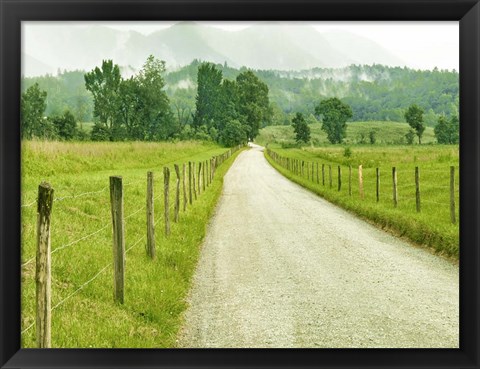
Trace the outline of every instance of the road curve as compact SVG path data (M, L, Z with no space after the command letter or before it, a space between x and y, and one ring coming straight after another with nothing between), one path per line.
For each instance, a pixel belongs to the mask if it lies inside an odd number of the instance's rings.
M223 192L207 233L189 297L189 305L178 341L178 347L314 347L321 348L410 347L419 348L442 347L459 348L459 270L457 265L407 243L357 218L286 179L268 164L263 155L263 148L254 145L251 149L240 154L225 177Z

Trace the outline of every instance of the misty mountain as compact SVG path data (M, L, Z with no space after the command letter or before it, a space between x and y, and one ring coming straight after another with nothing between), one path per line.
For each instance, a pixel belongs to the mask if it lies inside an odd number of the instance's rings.
M171 70L187 65L196 59L229 65L236 68L244 66L256 69L272 69L285 71L327 67L334 68L344 67L353 64L368 64L403 65L402 60L371 40L348 32L329 32L321 33L311 26L298 24L273 27L271 23L260 23L239 31L232 32L193 22L180 22L168 28L146 35L131 31L123 31L93 24L74 27L64 24L56 25L52 23L47 27L24 28L23 71L24 76L37 76L62 70L89 70L101 64L102 59L113 59L128 75L140 69L148 55L152 54L156 57L166 61L167 68Z

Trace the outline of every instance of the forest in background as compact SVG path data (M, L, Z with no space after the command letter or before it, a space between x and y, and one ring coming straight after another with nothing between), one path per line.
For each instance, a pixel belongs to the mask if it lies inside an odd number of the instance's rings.
M318 121L314 114L314 107L320 100L331 97L338 97L351 106L352 112L352 121L405 121L404 114L409 105L417 103L424 111L424 121L427 126L436 126L438 119L437 115L458 116L459 92L459 72L436 69L429 71L379 65L352 65L345 68L336 69L328 68L317 68L301 71L254 70L254 74L268 86L272 115L272 120L263 124L280 125L290 125L295 112L300 112L304 114L308 123L314 123ZM49 75L22 79L22 93L36 83L47 93L45 115L61 115L67 108L79 122L93 122L93 95L85 88L84 71L59 71L58 76ZM197 92L197 74L200 61L195 60L190 64L175 71L165 72L164 76L165 84L164 89L169 99L174 118L180 125L191 124L195 110L195 99ZM234 79L248 68L235 69L225 64L215 64L225 79Z

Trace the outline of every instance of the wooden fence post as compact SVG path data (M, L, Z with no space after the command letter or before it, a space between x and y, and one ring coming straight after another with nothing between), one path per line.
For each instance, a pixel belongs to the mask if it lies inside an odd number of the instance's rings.
M398 203L398 199L397 184L397 174L396 167L392 167L392 171L393 189L393 197L394 207L397 207Z
M51 348L51 245L50 234L51 214L53 203L53 196L54 190L48 183L42 182L39 186L38 190L37 209L37 241L36 264L36 343L38 348Z
M376 202L379 202L379 198L380 184L380 171L378 167L376 169Z
M308 161L307 164L306 168L307 176L307 180L310 180L310 166Z
M182 174L182 178L183 196L183 211L186 211L187 205L187 200L186 181L186 165L187 164L183 163Z
M349 196L352 196L352 168L350 164L349 167L349 182L348 186Z
M169 187L170 175L170 171L168 167L164 167L164 207L165 229L165 235L169 236L170 232L170 228L169 209Z
M364 195L363 178L363 166L361 165L360 164L358 168L359 184L359 188L360 198L363 199L364 199Z
M454 225L456 223L455 206L455 167L451 165L450 170L450 209L451 221Z
M311 173L311 180L313 183L314 179L314 164L316 163L312 162L311 165L312 170Z
M322 184L324 187L325 183L325 166L326 165L322 164Z
M114 281L114 301L123 304L124 302L124 280L125 258L124 216L123 196L122 177L118 176L110 176L110 192L111 208L113 231L113 247Z
M341 176L341 167L342 166L338 165L338 191L341 191L341 183L342 185Z
M146 206L147 228L147 245L146 243L147 250L147 254L151 259L155 259L155 238L154 233L155 235L154 228L154 197L153 172L149 171L147 174L147 195L146 202L147 202Z
M332 170L331 165L327 166L329 167L329 187L332 188Z
M316 165L316 169L317 171L316 178L317 184L319 184L319 165L317 161Z
M180 172L179 168L177 164L174 164L174 168L176 173L177 178L176 185L176 192L174 208L174 221L177 223L179 220L180 197Z
M198 169L198 193L200 196L201 192L201 182L202 166L202 162L199 162L198 165L199 166Z
M302 159L301 166L301 176L304 177L304 167L305 163Z
M206 161L205 161L202 166L202 181L203 191L205 192L206 187L205 178L205 169Z
M190 205L191 205L193 201L192 196L192 164L190 161L188 164L189 186L189 201Z
M194 198L196 201L197 199L196 180L195 174L196 170L196 166L194 161L192 164L192 182Z
M419 212L421 211L420 194L420 186L419 181L420 183L419 174L419 169L417 165L415 168L415 178L416 196L416 211Z

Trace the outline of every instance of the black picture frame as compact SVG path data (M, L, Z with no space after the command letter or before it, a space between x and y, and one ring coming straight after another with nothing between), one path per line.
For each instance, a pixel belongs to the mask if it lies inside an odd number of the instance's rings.
M479 368L479 241L478 219L480 179L479 153L480 141L480 5L478 0L289 0L138 0L111 1L107 0L0 0L1 32L0 52L1 56L0 189L0 276L1 280L0 327L0 368L254 368L464 368ZM460 120L461 124L460 145L460 213L460 349L182 349L20 349L20 135L19 126L21 21L32 20L54 21L59 20L324 20L381 20L386 21L417 20L421 21L452 20L460 21Z

